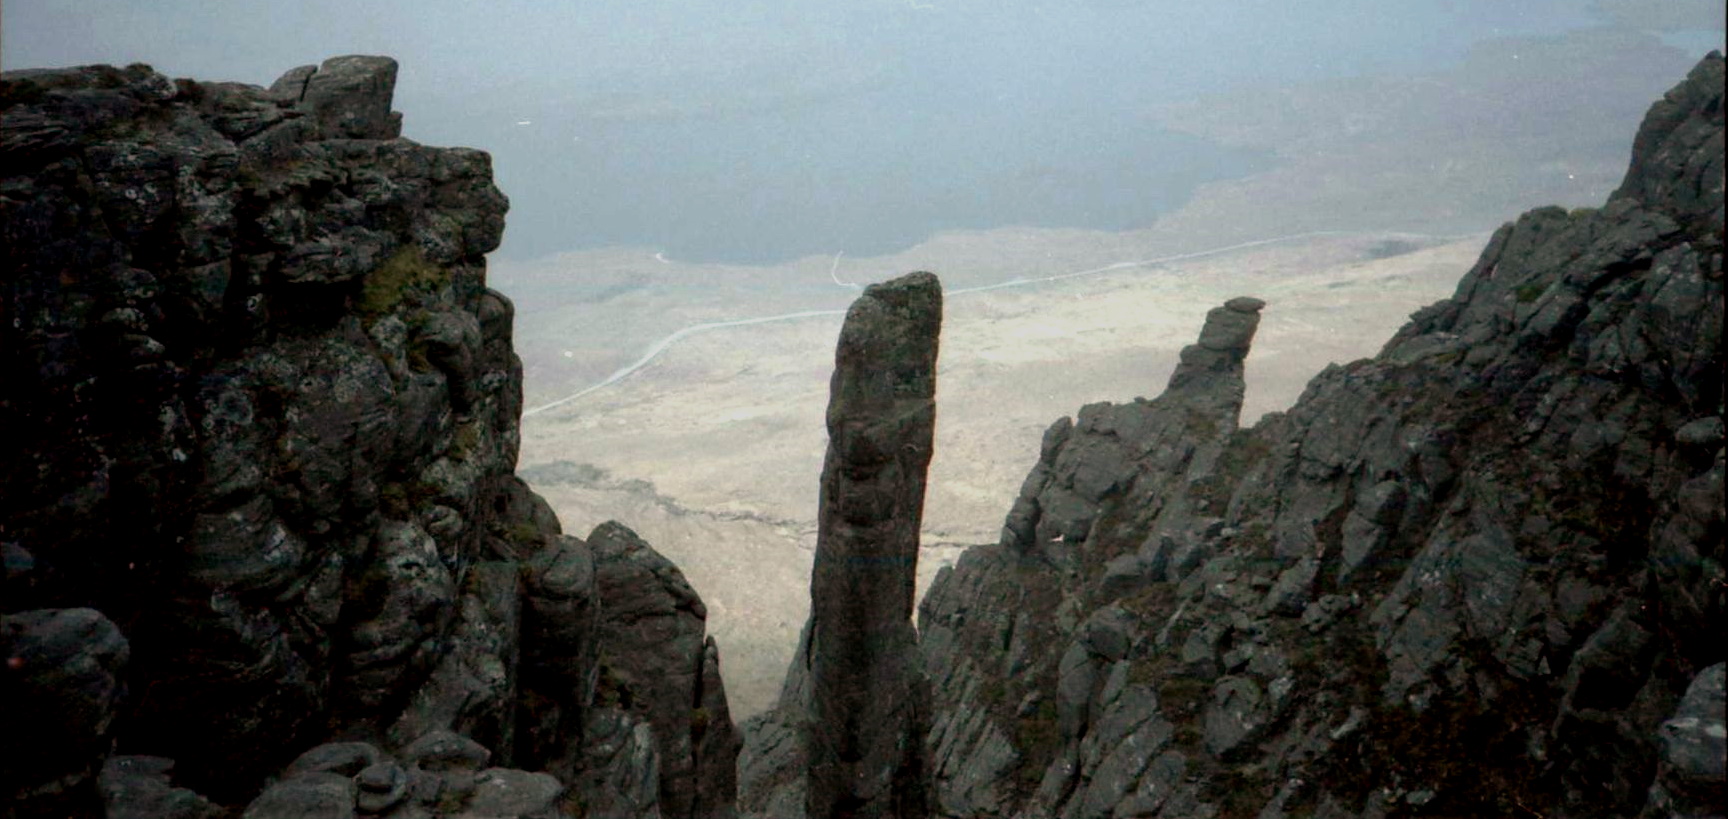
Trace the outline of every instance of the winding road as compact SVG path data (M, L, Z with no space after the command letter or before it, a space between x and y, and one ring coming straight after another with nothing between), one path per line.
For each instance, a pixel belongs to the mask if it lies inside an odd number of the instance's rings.
M1318 237L1392 235L1436 239L1455 239L1463 236L1377 231L1309 231L1234 244L1195 252L1138 260L1123 261L1099 267L1042 277L1020 278L998 283L945 291L946 297L1048 283L1133 268L1165 264L1264 246ZM570 395L524 410L521 417L527 418L576 401L592 393L617 383L645 367L666 350L684 338L712 330L828 316L844 316L846 309L804 311L761 317L696 324L680 329L652 344L640 358L600 381ZM830 273L831 280L840 287L854 289L863 285L839 280L837 273L841 254L836 254Z

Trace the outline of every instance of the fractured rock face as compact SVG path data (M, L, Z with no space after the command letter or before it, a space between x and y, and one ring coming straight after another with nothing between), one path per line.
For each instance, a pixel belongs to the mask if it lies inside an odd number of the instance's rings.
M374 56L352 55L329 58L305 79L299 98L300 107L311 112L323 128L326 138L393 139L401 134L401 114L390 111L398 66L393 58ZM289 76L280 81L285 87L291 87L296 78Z
M440 666L447 639L461 623L508 634L508 622L481 624L457 616L474 587L471 574L491 541L496 503L514 464L521 364L509 347L507 300L486 290L484 254L497 246L505 207L483 152L423 146L398 138L389 109L395 61L361 57L332 59L316 72L293 72L276 92L239 84L173 81L141 65L7 73L1 229L8 252L0 277L0 339L0 422L8 439L0 467L0 527L43 568L32 592L53 607L90 605L126 628L133 650L129 731L154 738L141 750L175 758L190 783L233 800L331 723L378 730L395 722L411 688ZM510 710L501 703L513 645L440 676L442 723L490 719L451 703L457 690L489 692L494 713ZM477 685L453 682L484 665Z
M1075 420L1061 418L1046 432L1038 463L1027 477L1005 523L1001 542L1020 553L1039 557L1067 571L1073 571L1103 504L1147 494L1139 485L1141 474L1186 473L1191 482L1207 480L1225 438L1237 429L1245 390L1244 365L1265 301L1240 296L1208 312L1197 342L1184 348L1164 394L1152 400L1139 399L1125 404L1096 403L1082 408ZM1202 526L1223 511L1203 502L1180 505L1181 526L1170 527L1176 531L1191 524ZM1129 560L1118 566L1118 584L1132 587L1138 569ZM1146 551L1145 558L1168 563L1169 556L1158 557L1155 542ZM1165 498L1145 498L1145 502L1163 504Z
M290 71L271 88L169 79L142 65L7 72L0 86L0 316L0 615L2 735L34 735L29 758L0 766L0 794L20 817L95 814L106 799L111 816L254 815L549 815L564 784L577 804L595 767L641 781L678 810L645 815L726 817L738 741L718 679L719 649L702 637L700 604L670 564L646 547L565 537L547 505L514 476L522 393L509 299L486 288L485 254L498 247L507 205L482 151L424 146L403 138L390 104L398 65L387 57L344 56ZM638 680L639 703L627 714L593 707L603 649ZM605 715L632 741L618 746ZM262 797L259 789L301 755Z
M1625 184L1601 210L1536 209L1499 230L1451 298L1419 311L1377 357L1327 368L1289 410L1237 430L1241 362L1258 304L1244 299L1215 310L1161 398L1092 407L1054 426L1000 543L972 548L933 584L923 604L924 649L934 689L938 797L945 814L1080 817L1527 815L1679 817L1723 814L1723 654L1718 636L1724 616L1723 292L1723 58L1710 55L1646 117Z
M918 817L929 816L928 765L923 744L929 717L929 695L911 619L926 471L933 449L935 372L941 315L941 285L931 273L916 273L869 287L850 309L839 339L827 418L830 441L822 475L818 544L811 584L812 608L808 742L810 780L806 803L809 816Z

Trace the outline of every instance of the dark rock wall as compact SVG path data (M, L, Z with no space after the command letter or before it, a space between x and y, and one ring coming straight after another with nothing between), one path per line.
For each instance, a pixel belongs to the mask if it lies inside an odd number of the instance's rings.
M849 309L838 340L827 415L829 442L821 478L818 541L811 581L809 719L805 727L809 766L808 815L919 819L929 815L928 768L922 741L929 725L929 691L912 622L916 570L927 467L933 451L935 378L942 303L940 284L930 273L915 273L868 287Z
M775 707L747 722L737 768L739 807L746 815L791 819L804 816L919 817L932 815L931 767L924 741L930 726L930 690L912 621L922 505L935 424L935 379L942 306L940 283L930 273L915 273L869 287L849 310L837 346L827 417L830 441L822 474L818 545L812 573L811 609Z
M1327 369L1290 410L1238 431L1241 357L1196 379L1190 352L1161 399L1087 408L1055 426L997 545L973 548L938 579L921 607L922 646L937 693L931 749L943 815L1035 817L1678 816L1723 814L1721 670L1724 607L1723 60L1713 55L1653 109L1639 135L1628 179L1602 210L1537 209L1499 230L1452 298L1420 311L1377 357ZM1231 313L1229 305L1210 315L1192 355L1216 358Z
M0 539L7 563L3 587L7 758L1 791L21 816L90 798L96 778L138 784L126 793L171 794L165 759L175 780L226 804L243 803L295 755L330 739L360 740L408 779L441 768L409 752L426 736L458 737L484 753L462 764L549 769L566 785L603 752L583 745L602 665L602 641L638 636L606 630L600 613L629 595L606 586L606 555L561 531L547 506L515 478L522 371L511 344L512 303L486 286L484 255L498 246L507 205L480 150L428 147L400 137L400 115L390 110L397 63L385 57L341 57L291 71L270 88L168 79L143 66L8 72L3 79L0 191ZM626 775L668 771L666 816L721 815L732 802L727 783L696 789L694 771L730 766L730 720L698 614L654 660L675 666L685 702L663 715L656 701L629 718L659 729L675 721L687 727L628 759ZM66 736L33 730L44 717L12 704L66 702ZM335 789L356 799L396 781L383 769ZM459 810L475 792L459 782L453 796L391 802ZM136 762L103 768L110 744Z
M31 554L47 581L6 605L93 606L117 622L134 645L126 738L147 736L190 780L217 790L259 779L299 740L358 723L382 730L436 665L458 617L457 600L482 578L475 564L513 551L499 542L491 503L514 468L521 368L510 348L509 300L485 288L483 255L498 244L505 207L484 153L326 131L322 121L387 113L396 64L381 58L346 58L334 70L369 77L374 96L353 103L352 82L327 83L297 99L243 86L171 81L143 67L11 73L6 76L4 362L0 422L8 431L2 485L6 539ZM505 702L471 702L469 718Z

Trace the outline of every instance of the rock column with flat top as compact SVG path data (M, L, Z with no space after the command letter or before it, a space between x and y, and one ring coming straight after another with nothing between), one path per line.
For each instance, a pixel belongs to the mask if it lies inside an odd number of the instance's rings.
M927 468L933 450L935 370L941 315L941 287L935 275L919 272L869 287L849 310L838 343L827 418L830 441L822 474L818 546L812 577L811 695L807 736L809 783L806 804L809 817L878 817L901 819L930 816L929 766L923 743L929 726L930 695L911 618Z

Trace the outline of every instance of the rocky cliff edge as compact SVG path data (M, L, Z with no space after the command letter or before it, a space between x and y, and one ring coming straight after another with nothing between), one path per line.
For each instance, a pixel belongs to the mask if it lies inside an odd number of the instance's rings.
M269 88L168 78L143 65L7 72L0 87L0 231L7 252L0 282L0 528L6 570L0 592L0 734L6 737L0 788L8 816L206 817L351 816L537 816L720 817L732 814L731 772L739 741L719 682L717 648L704 635L705 608L675 567L621 526L607 524L586 540L562 534L552 511L515 476L522 368L511 346L512 303L486 286L484 255L498 246L507 205L484 152L404 140L391 101L398 65L386 57L348 56L291 70Z
M943 816L1334 819L1411 816L1667 817L1724 815L1723 720L1724 525L1723 58L1713 53L1649 112L1624 183L1601 210L1536 209L1498 230L1453 297L1418 312L1377 357L1326 369L1290 410L1237 430L1241 368L1258 302L1242 299L1215 311L1160 399L1088 406L1052 427L998 545L974 547L938 578L921 606L922 649L935 687L936 715L929 742ZM746 805L775 784L773 730L756 731L745 754Z

